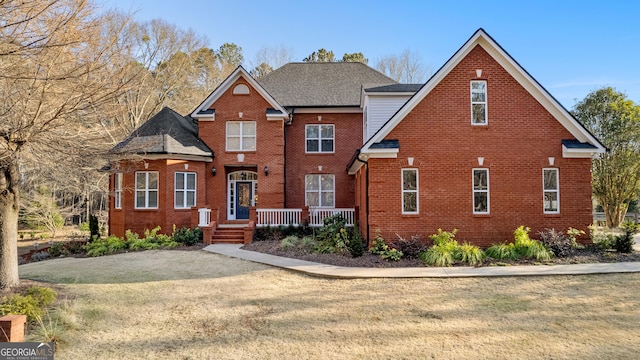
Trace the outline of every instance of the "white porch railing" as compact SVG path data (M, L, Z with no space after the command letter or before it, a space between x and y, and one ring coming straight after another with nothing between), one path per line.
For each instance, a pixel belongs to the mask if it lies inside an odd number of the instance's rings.
M205 208L199 208L198 211L199 217L198 226L201 227L207 226L210 224L211 216L211 209Z
M301 217L302 209L256 209L257 220L256 225L257 227L276 226L287 226L291 225L296 226L300 226L301 222Z
M316 227L323 226L323 222L324 218L339 214L346 220L346 226L353 226L355 223L355 210L351 208L309 208L309 226Z
M256 214L257 218L256 227L279 226L300 226L306 219L302 219L302 209L256 209ZM351 208L309 208L309 226L316 227L322 226L324 218L337 214L341 214L346 220L346 226L353 226L355 223L355 209Z

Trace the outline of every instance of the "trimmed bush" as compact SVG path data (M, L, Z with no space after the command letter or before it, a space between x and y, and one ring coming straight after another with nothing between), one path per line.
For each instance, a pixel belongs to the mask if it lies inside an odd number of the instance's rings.
M428 247L421 239L420 235L415 235L410 238L412 239L405 239L398 235L398 240L390 244L391 247L396 249L403 253L403 256L408 259L418 259L421 253L425 251Z
M192 246L202 242L202 231L199 227L193 228L182 227L177 230L174 225L174 230L172 235L173 241L186 246Z
M574 253L575 245L575 236L573 239L567 236L565 236L563 232L552 229L546 229L539 233L540 240L544 245L546 247L553 252L554 256L559 257L566 257L570 256Z
M633 222L625 221L622 226L623 234L616 237L613 246L618 252L625 253L633 253L633 248L634 242L633 235L637 233L640 229L640 225Z

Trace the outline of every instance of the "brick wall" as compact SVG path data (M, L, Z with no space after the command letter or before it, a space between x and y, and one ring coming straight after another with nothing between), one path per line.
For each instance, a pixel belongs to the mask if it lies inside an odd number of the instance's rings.
M591 221L591 190L590 159L562 159L561 140L574 138L541 105L480 47L475 47L386 138L400 140L400 149L397 159L370 159L370 237L379 228L387 240L394 240L397 234L406 237L416 234L427 236L436 232L438 228L448 230L459 228L458 238L482 245L513 239L512 231L520 225L532 227L532 235L545 228L565 229L571 227L586 230ZM470 81L476 78L476 69L483 69L481 80L487 80L488 126L472 126L470 119ZM419 215L401 215L401 171L403 167L417 168L419 172ZM490 215L476 215L472 214L472 170L476 167L488 168L490 181ZM560 215L544 215L543 210L542 168L558 167L560 176ZM484 157L484 166L478 165L478 157ZM549 157L555 157L554 167L549 165ZM415 158L413 166L408 165L408 157Z
M215 121L199 121L199 137L215 152L214 162L207 164L208 173L214 165L218 174L207 179L207 203L220 210L221 221L227 218L227 175L231 172L239 170L256 171L258 176L258 206L274 208L284 208L284 138L283 121L269 121L266 117L266 109L272 107L246 80L240 78L227 92L221 95L211 107L215 112ZM226 125L227 121L256 121L256 151L226 151ZM233 88L239 84L246 84L250 89L250 95L233 95ZM269 170L269 176L265 175L264 170L265 165ZM240 161L238 154L244 154L244 159Z
M146 229L151 229L161 225L161 233L171 234L173 225L180 227L191 227L191 209L175 209L174 192L175 172L191 172L196 173L196 206L204 206L206 197L206 176L210 175L206 171L207 163L203 162L180 160L166 160L125 161L120 162L119 169L123 174L122 209L115 209L113 196L114 192L114 175L110 175L110 200L109 233L121 237L128 229L140 234ZM158 209L135 209L135 175L136 171L158 171L159 178L158 191ZM143 166L147 163L148 167Z
M294 208L302 208L305 204L305 174L335 174L335 206L339 208L352 208L355 204L355 188L354 177L347 174L347 167L356 150L362 145L362 113L356 113L352 114L346 113L339 114L315 113L294 114L294 122L286 128L287 146L287 207ZM305 149L306 135L306 124L327 125L334 124L334 153L306 154ZM323 170L318 170L321 165Z

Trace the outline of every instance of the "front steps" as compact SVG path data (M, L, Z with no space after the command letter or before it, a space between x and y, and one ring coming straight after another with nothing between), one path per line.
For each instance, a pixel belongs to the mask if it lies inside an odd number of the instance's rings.
M244 229L245 225L224 225L220 224L214 232L211 238L211 244L223 243L232 244L244 244Z

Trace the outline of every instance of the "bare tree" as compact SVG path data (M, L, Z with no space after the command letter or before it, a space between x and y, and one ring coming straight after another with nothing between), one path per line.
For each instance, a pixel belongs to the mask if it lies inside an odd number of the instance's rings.
M0 288L10 287L19 284L17 254L17 230L21 181L21 170L35 163L47 163L52 164L71 163L83 157L86 148L76 145L85 143L86 134L90 134L99 120L97 110L117 96L128 84L127 80L117 83L107 80L113 78L113 65L121 48L117 31L106 33L100 24L109 20L96 14L91 4L84 0L5 0L0 2L0 60L0 168Z
M382 58L377 61L375 68L386 75L399 82L404 83L422 83L426 81L428 76L428 72L420 62L418 54L407 49L399 55L389 55Z
M293 51L281 44L279 47L263 47L256 53L254 62L252 62L252 67L251 74L255 77L263 76L276 69L292 61L293 57Z

